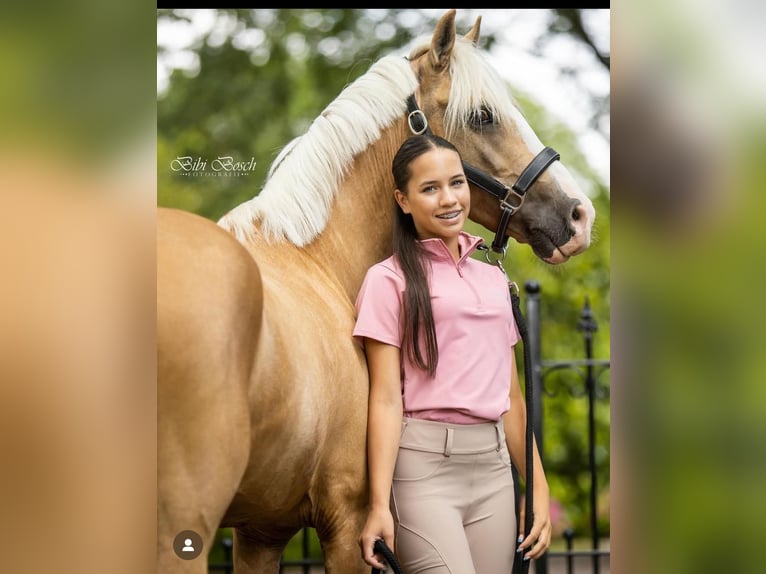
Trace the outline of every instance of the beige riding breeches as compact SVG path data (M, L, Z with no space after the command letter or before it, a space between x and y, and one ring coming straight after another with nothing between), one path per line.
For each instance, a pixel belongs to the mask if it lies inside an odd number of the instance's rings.
M513 481L510 458L506 444L502 421L464 425L404 418L392 486L391 505L396 525L395 538L395 552L406 574L507 574L511 572L515 545L516 527Z

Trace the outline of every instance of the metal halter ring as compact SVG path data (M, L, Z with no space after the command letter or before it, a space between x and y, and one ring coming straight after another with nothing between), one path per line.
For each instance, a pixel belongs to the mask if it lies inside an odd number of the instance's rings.
M485 252L485 257L488 263L494 265L498 265L502 268L502 263L505 259L507 251L507 246L502 246L502 252L498 252L492 249L487 248Z
M426 132L428 128L428 122L425 115L422 110L416 109L408 114L407 118L410 130L415 135L420 135ZM416 130L413 125L412 119L414 115L418 115L422 120L423 126L420 130Z
M502 246L502 252L499 252L494 249L487 249L485 252L485 257L488 263L492 265L496 265L502 272L508 278L507 272L505 270L503 265L503 261L505 260L507 250L507 246Z

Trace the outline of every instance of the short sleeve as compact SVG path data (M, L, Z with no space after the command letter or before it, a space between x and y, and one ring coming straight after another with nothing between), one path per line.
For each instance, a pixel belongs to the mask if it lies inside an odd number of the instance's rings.
M401 332L402 295L404 288L404 281L394 270L382 264L376 264L369 269L358 294L355 305L357 316L353 334L358 343L363 344L363 338L368 337L401 348L402 330Z

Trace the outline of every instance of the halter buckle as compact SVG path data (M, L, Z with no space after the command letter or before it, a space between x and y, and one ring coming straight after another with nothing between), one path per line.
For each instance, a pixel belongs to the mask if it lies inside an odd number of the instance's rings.
M408 124L411 131L414 135L420 135L426 132L428 128L428 122L423 110L417 109L410 112L407 117ZM421 119L423 127L419 130L415 129L413 125L413 116L417 116Z
M513 189L506 186L507 191L505 196L500 202L501 208L508 209L510 210L512 215L520 209L523 205L525 196L519 193ZM514 195L517 199L516 205L511 204L508 200Z

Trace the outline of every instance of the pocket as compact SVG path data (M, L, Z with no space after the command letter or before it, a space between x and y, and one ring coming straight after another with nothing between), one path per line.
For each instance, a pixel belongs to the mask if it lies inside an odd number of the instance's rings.
M399 448L393 476L393 481L415 481L424 480L434 475L441 467L447 459L442 453L425 452L404 448Z

